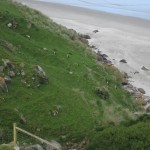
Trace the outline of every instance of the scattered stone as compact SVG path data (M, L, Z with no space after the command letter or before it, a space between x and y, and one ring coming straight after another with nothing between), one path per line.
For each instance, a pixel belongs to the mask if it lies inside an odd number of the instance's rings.
M141 69L145 71L149 71L149 69L143 66Z
M4 92L8 92L8 88L4 78L2 77L0 77L0 86Z
M121 82L122 85L128 85L128 80L125 78L123 78Z
M149 114L150 110L150 106L149 105L146 109L146 113L147 111Z
M27 146L29 147L24 147L24 150L43 150L42 146L38 145L40 144L34 144L36 145ZM50 149L49 148L49 150L50 150Z
M12 27L12 23L11 22L7 24L8 28L11 28Z
M97 30L92 31L95 33L100 32Z
M133 92L133 97L138 98L142 98L142 93L140 92L135 92L134 94Z
M43 48L44 52L45 51L49 50L47 48Z
M108 55L104 54L101 55L104 57L108 57Z
M53 140L48 143L50 144L47 144L46 150L58 150L62 149L62 146L56 141ZM52 144L54 148L55 146L55 148L52 149L52 145L51 147Z
M88 39L92 39L91 38L89 35L85 34L79 34L80 38Z
M8 75L11 77L15 77L16 76L14 71L9 71Z
M6 75L5 74L4 79L6 83L10 83L11 81L11 80L10 76Z
M14 70L15 68L15 67L9 59L2 59L3 62L5 67L6 67L10 70Z
M26 64L22 63L18 66L23 69L25 66L25 65Z
M108 91L104 88L103 89L97 88L96 91L97 95L102 98L106 100L107 99L109 99L109 95Z
M48 80L47 76L45 72L42 67L41 67L38 65L36 65L35 68L36 73L39 75L39 82L42 84L46 83Z
M145 94L146 93L144 89L140 88L138 88L138 91L142 93L143 94Z
M148 102L144 99L140 98L141 99L137 99L138 103L141 105L145 106L147 103Z
M74 73L71 71L68 73L71 75Z
M21 74L23 76L27 75L26 74L22 69Z
M93 49L97 49L96 46L92 45L89 45L89 47Z
M46 76L46 74L44 70L42 68L42 66L41 68L38 64L36 67L35 65L36 72L40 75L42 76Z
M123 75L125 77L123 78L127 78L126 79L130 77L128 75L125 71Z
M30 35L26 35L27 38L30 39Z
M134 74L139 74L139 72L137 71L135 71Z
M0 66L0 72L3 72L4 70L4 66Z
M128 62L124 59L123 59L121 60L119 60L121 61L119 62L126 63Z
M20 117L20 123L22 124L26 124L27 121L26 120L24 116L22 114Z

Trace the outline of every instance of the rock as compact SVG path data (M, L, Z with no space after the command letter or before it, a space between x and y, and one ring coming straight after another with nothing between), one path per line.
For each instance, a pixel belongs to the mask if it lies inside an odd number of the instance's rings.
M3 72L4 70L4 66L0 66L0 72Z
M35 71L41 76L47 77L46 76L46 74L42 67L41 67L38 65L35 66Z
M135 71L134 74L139 74L139 72L137 71Z
M18 66L23 69L25 66L25 65L26 64L22 63Z
M15 68L15 67L9 59L2 59L3 62L5 67L6 67L10 70L14 70Z
M27 75L26 74L22 69L21 74L23 76Z
M45 51L49 50L47 48L43 48L44 52Z
M149 105L146 109L146 113L147 111L149 114L150 110L150 106Z
M10 28L12 27L12 23L11 22L7 24L7 27Z
M95 33L100 32L97 30L92 31Z
M38 65L36 65L35 68L35 70L39 77L39 82L42 84L46 83L47 81L48 83L48 79L46 74L42 67L41 67Z
M149 69L143 66L141 69L145 71L149 71Z
M128 74L125 72L124 71L124 75L123 73L124 78L129 78Z
M101 55L104 57L108 57L108 55L104 54Z
M122 85L128 85L128 80L124 78L123 78L121 82Z
M53 140L48 143L50 144L47 144L46 150L60 150L62 148L60 144L57 142ZM56 148L52 148L51 144L52 145L54 145L52 146Z
M27 38L30 39L30 35L26 35Z
M4 92L8 92L7 84L6 83L4 78L2 77L0 77L0 86Z
M15 72L13 71L9 71L9 73L8 73L10 77L15 77Z
M97 49L96 46L92 45L89 45L89 47L93 49Z
M144 99L140 98L141 99L137 99L138 103L141 105L145 106L147 103L148 102Z
M140 88L138 88L138 91L142 93L143 94L145 94L146 93L144 89Z
M85 34L79 34L79 37L82 38L87 39L91 39L91 37L89 35Z
M11 80L10 76L6 75L5 74L4 79L6 83L10 83L11 81Z
M140 92L135 92L134 94L133 92L133 97L138 98L142 98L142 93Z
M20 123L22 124L26 124L27 121L26 120L24 116L22 114L20 117Z
M18 23L14 20L12 21L7 24L8 28L13 28L13 29L17 28L18 24Z
M97 95L102 98L106 100L107 99L109 99L109 95L108 91L104 88L103 89L99 88L97 88L96 91Z
M29 147L24 147L23 150L43 150L42 146L38 145L40 144L34 144L36 145L27 146Z
M119 62L126 63L128 62L124 59L123 59L121 60L119 60L121 61Z

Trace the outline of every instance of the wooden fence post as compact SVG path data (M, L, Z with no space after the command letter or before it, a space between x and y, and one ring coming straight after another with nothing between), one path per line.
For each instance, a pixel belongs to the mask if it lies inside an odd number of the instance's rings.
M14 123L13 126L13 137L14 147L16 147L17 141L17 134L16 127L16 123Z

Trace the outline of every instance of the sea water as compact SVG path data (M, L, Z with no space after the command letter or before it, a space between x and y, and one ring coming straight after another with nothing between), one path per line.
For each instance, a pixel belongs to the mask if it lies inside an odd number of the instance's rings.
M95 10L101 11L118 14L128 16L136 17L144 19L150 20L150 0L38 0L40 1L51 2L65 4L75 6L92 9Z

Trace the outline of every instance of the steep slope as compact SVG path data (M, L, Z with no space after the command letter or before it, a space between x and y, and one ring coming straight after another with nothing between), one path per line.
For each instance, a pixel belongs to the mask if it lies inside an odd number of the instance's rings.
M111 123L117 124L123 120L133 117L131 112L138 108L127 92L123 91L121 87L122 75L114 68L97 62L96 57L88 47L85 39L80 39L78 35L75 31L69 30L53 22L38 12L7 0L0 0L0 66L3 68L0 73L1 79L11 76L10 83L6 82L8 88L8 92L4 89L0 91L0 127L3 133L4 131L12 129L12 123L15 122L20 126L31 132L44 137L49 140L53 138L59 139L63 134L68 140L71 138L79 139L94 134L99 126Z

